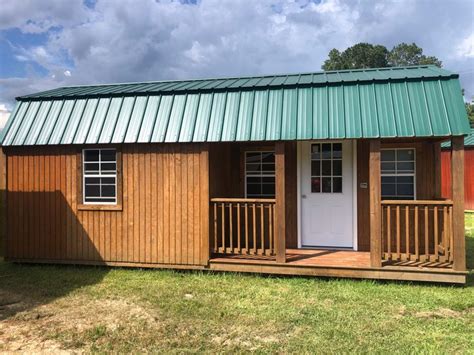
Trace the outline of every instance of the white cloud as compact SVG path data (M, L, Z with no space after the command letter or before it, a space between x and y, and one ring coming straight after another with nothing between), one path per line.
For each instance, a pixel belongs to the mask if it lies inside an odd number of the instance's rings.
M3 129L10 115L10 110L8 110L6 106L2 104L0 104L0 131Z
M50 75L40 77L32 74L25 78L0 79L0 84L5 88L0 93L0 102L10 102L14 95L26 94L39 89L63 85L132 81L280 73L285 72L318 71L331 48L343 49L358 42L380 43L390 47L400 42L416 42L429 55L435 55L442 59L446 68L461 72L472 69L472 62L468 60L473 48L461 53L454 38L466 39L473 34L472 14L474 3L462 0L444 1L425 1L397 0L374 3L374 1L328 0L318 3L314 1L266 0L259 1L247 0L202 0L196 5L184 5L177 1L133 0L99 0L93 9L86 8L81 1L41 0L4 0L5 6L0 11L0 28L20 27L23 31L46 31L49 26L60 26L61 30L51 31L48 43L32 48L21 48L17 54L46 68ZM469 95L474 94L474 86L472 77L462 75L463 85Z
M471 33L470 35L463 40L462 40L460 44L457 48L457 55L461 57L474 58L474 33Z

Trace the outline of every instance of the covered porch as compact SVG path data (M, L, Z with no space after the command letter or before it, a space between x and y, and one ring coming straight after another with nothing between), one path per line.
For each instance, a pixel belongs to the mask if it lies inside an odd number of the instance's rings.
M382 140L378 139L354 141L353 162L353 200L350 207L353 212L353 244L349 247L339 247L319 245L313 246L304 245L302 222L302 177L301 146L295 142L280 142L260 144L234 143L211 145L209 150L210 188L210 268L215 270L285 274L414 280L461 283L465 282L463 183L463 137L452 137L453 151L452 200L441 199L440 184L440 139L413 140ZM416 147L416 195L414 199L382 199L381 150L395 146ZM274 197L255 198L247 196L245 155L247 151L274 151L275 190Z

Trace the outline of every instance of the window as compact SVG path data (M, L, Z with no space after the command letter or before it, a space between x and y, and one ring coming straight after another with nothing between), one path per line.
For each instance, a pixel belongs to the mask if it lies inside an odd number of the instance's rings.
M381 149L381 186L382 198L387 199L415 199L415 149Z
M115 149L83 149L83 200L84 204L117 204L117 154Z
M342 143L317 143L311 145L311 193L342 193Z
M246 197L253 198L275 198L275 152L267 151L265 152L245 152L245 163Z

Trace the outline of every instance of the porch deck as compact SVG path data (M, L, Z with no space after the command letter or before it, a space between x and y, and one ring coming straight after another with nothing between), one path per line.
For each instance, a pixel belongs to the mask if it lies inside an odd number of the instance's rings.
M354 278L362 278L394 280L440 282L455 283L466 283L466 272L454 271L449 263L435 262L393 261L384 263L380 268L370 266L370 252L342 250L310 249L286 249L286 263L277 263L274 258L263 255L217 255L211 258L209 265L210 269L218 271L226 271L273 274Z

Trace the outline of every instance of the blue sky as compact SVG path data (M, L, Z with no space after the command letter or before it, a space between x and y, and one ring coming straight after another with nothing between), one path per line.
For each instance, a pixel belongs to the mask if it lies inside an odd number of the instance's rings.
M260 0L185 0L177 1L135 0L3 0L0 9L0 108L12 109L15 96L66 85L152 80L318 71L331 48L342 50L358 42L380 43L390 48L400 42L415 42L422 47L427 55L434 55L442 60L445 68L459 73L468 99L474 94L474 2L466 0L396 0L390 1L346 0Z

